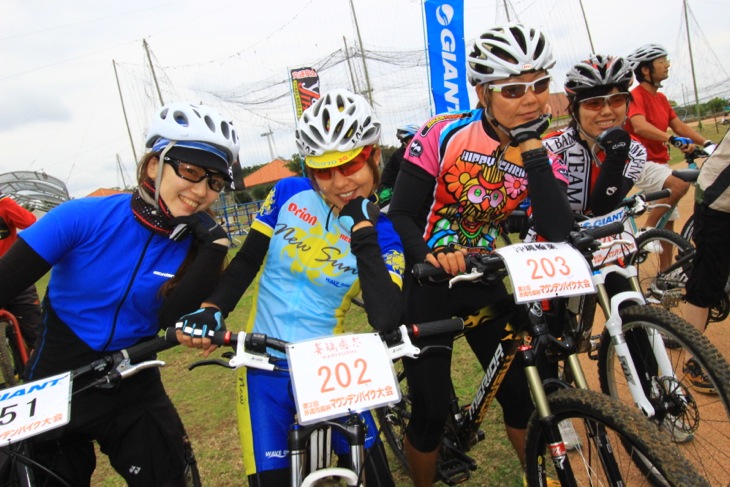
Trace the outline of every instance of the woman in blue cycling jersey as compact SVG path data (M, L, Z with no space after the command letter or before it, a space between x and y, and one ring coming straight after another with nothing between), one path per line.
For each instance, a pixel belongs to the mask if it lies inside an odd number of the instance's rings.
M211 340L195 338L203 328L216 328L221 324L219 315L228 316L259 272L246 331L262 333L291 342L342 333L344 318L353 298L361 291L369 323L380 331L395 328L399 323L401 311L400 290L404 265L402 246L389 221L370 200L378 184L380 124L366 100L345 90L335 90L325 94L302 114L296 132L296 142L306 164L307 178L288 178L278 182L267 197L243 245L224 273L218 286L199 311L181 317L179 337L207 349ZM287 433L295 419L296 409L288 372L272 372L242 368L238 383L238 415L245 470L250 486L286 486L289 481ZM376 435L378 430L368 412L365 472L368 486L393 486L383 446ZM340 457L347 452L341 443L334 448Z
M18 240L0 260L0 307L52 269L43 306L43 325L26 369L26 380L34 380L82 367L110 353L156 336L161 327L173 326L178 316L196 309L212 289L220 274L229 244L227 234L207 212L231 178L228 170L237 157L239 141L230 121L208 107L176 103L163 106L155 115L147 132L148 152L138 165L138 187L134 192L99 198L81 198L62 203L21 234ZM142 371L112 388L86 390L72 399L70 424L36 437L35 457L74 486L89 486L95 465L94 440L129 486L186 486L187 440L182 422L164 389L157 368ZM90 380L82 377L73 382L76 389Z

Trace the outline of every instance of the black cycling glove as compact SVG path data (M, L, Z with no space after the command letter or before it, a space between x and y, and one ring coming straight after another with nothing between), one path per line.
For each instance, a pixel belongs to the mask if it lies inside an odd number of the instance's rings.
M528 140L533 139L540 140L543 132L549 127L551 120L551 116L548 114L544 114L536 119L517 126L509 130L510 136L515 143L519 144Z
M375 225L380 213L379 208L373 202L360 196L348 202L340 211L339 218L340 224L350 233L353 227L357 224L363 221L369 221Z
M625 162L628 158L630 147L631 139L628 133L622 127L612 127L600 133L596 138L596 142L604 151L606 155L606 159L619 160Z
M170 238L176 241L182 240L189 232L203 245L214 242L219 239L228 238L227 232L216 221L212 216L205 212L197 212L191 215L173 218L170 223L175 226Z
M191 313L182 316L176 324L176 329L180 329L185 334L197 338L208 337L212 332L226 330L225 323L220 310L214 307L203 307Z

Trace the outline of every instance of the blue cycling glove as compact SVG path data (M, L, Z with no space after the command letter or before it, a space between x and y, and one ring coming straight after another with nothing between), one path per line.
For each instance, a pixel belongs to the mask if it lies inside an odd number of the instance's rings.
M182 316L176 324L176 329L179 329L186 335L196 338L210 337L216 331L227 330L220 310L214 307L203 307L194 312Z
M351 232L353 227L357 224L363 221L370 221L374 226L378 219L380 212L378 206L367 199L360 196L348 202L340 211L339 221L346 231Z
M669 137L669 142L676 147L682 149L686 148L688 146L694 142L690 139L685 137L681 137L673 136L673 135Z

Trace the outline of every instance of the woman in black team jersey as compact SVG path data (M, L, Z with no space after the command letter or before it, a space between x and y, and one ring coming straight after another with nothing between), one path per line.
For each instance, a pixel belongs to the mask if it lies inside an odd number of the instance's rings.
M543 145L561 159L568 171L568 198L574 212L582 215L599 216L612 211L626 195L640 175L646 160L646 150L640 143L632 139L622 127L625 121L631 97L629 90L632 80L632 73L629 63L621 57L594 55L576 64L567 74L564 86L572 119L567 129L545 135Z

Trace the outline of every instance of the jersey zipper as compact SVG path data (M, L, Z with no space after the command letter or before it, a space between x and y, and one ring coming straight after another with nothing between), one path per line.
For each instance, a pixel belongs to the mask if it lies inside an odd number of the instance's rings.
M111 331L108 338L103 347L103 350L106 351L114 336L119 315L122 307L127 298L134 283L149 246L155 234L151 233L145 244L142 252L138 260L121 300L119 302L114 314Z

